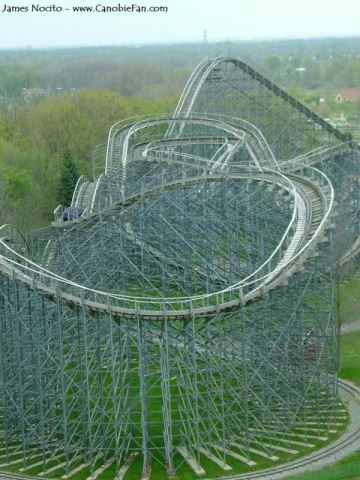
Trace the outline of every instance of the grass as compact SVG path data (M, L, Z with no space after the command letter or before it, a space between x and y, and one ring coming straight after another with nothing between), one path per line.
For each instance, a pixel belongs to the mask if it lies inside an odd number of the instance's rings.
M346 379L350 380L359 385L360 385L360 331L343 335L340 340L341 356L341 362L340 377Z
M354 279L346 280L342 281L339 286L339 296L340 318L341 324L350 323L360 319L360 278L352 278Z
M252 467L247 466L227 455L226 461L233 469L231 473L245 473L281 464L300 457L325 445L327 442L312 440L314 448L295 447L299 453L295 456L280 452L276 452L279 459L276 463L256 455L251 455L252 459L256 461L256 465ZM157 370L153 370L151 363L147 366L149 375L148 381L152 394L152 398L148 405L149 409L150 433L154 443L159 443L163 427L161 410L158 404L158 399L162 393ZM132 400L134 409L132 419L135 425L140 423L140 417L139 384L137 380L137 365L131 363L131 381L130 396ZM174 459L178 479L183 480L194 480L198 478L177 452ZM89 388L94 389L98 381L101 381L105 398L109 397L112 384L108 369L96 377L89 376ZM201 454L200 463L206 472L206 478L214 478L225 475L225 471ZM123 480L137 480L141 479L142 457L138 455ZM163 465L155 459L152 464L152 471L151 480L168 480L168 475ZM98 480L107 480L114 479L116 474L116 467L114 463L100 476ZM74 476L71 480L85 480L91 475L90 468L84 468ZM176 439L179 435L177 424L176 405L173 405L173 420L174 424L173 433ZM24 472L28 475L35 476L43 471L42 466L36 466ZM61 478L66 472L62 467L48 474L51 478ZM181 402L177 388L177 383L170 385L175 403ZM8 466L7 470L15 472L24 465L21 463ZM74 413L74 422L81 413L80 404L75 406ZM341 433L340 428L337 433L329 435L329 443ZM62 463L66 459L62 459L48 464L47 468L54 466L58 463ZM19 452L9 458L9 462L21 457ZM236 448L231 446L231 450L244 456L244 453ZM101 459L95 466L95 470L105 462ZM82 376L75 376L75 381L81 381ZM71 468L75 468L82 460L74 463ZM74 394L69 390L69 398ZM345 423L341 430L347 428ZM303 439L298 437L298 441Z
M281 458L276 462L272 462L261 457L252 455L252 459L256 461L258 465L251 467L247 466L227 455L226 461L233 469L231 473L245 473L284 463L307 454L311 451L320 448L329 442L312 441L310 442L316 445L312 448L296 447L299 452L296 456L278 452L275 453ZM149 405L149 418L153 424L151 426L152 434L156 436L160 433L163 427L161 420L161 413L155 400L160 393L160 387L157 381L150 387L153 391L153 400ZM178 453L175 456L174 461L177 472L177 478L184 480L194 480L198 478ZM206 472L206 478L215 478L220 476L224 476L225 472L218 466L202 455L199 461ZM123 480L139 480L141 476L142 460L141 455L138 455ZM158 461L153 460L151 480L168 480L168 476L164 468ZM111 480L115 478L116 470L115 464L112 464L99 478L99 480ZM89 468L85 468L72 477L73 480L85 480L89 477L91 473ZM43 469L42 466L38 466L25 471L27 475L37 476ZM51 478L59 478L66 473L62 467L48 474ZM132 389L132 398L138 397L139 391L139 385L134 382ZM7 471L17 472L22 467L21 463L7 467ZM110 380L105 373L103 379L105 391L110 385ZM329 435L329 441L331 441L341 433L339 430L337 433ZM20 458L20 452L9 458L10 463L16 458ZM231 446L231 450L240 454L244 453ZM135 417L139 414L136 412L133 421L139 423L140 419ZM101 466L103 462L101 459L96 465L95 469ZM47 464L47 468L54 466L57 462ZM95 379L91 379L91 384L95 383ZM346 424L343 425L342 430L346 428ZM64 462L64 458L59 461L59 463ZM73 468L80 462L74 463ZM299 437L297 440L303 440ZM172 432L176 435L176 431Z
M360 456L359 452L352 455L337 463L333 466L328 467L320 471L312 472L305 474L297 475L289 477L285 480L349 480L360 480Z

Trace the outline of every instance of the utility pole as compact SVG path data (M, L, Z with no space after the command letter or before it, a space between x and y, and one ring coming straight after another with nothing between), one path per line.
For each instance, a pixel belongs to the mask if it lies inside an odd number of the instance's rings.
M204 51L206 58L208 55L208 43L207 39L208 41L207 34L207 29L204 29L203 32L203 37Z

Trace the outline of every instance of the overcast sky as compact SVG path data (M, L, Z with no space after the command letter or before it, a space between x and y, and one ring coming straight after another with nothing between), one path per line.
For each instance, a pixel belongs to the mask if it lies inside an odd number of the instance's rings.
M204 29L207 29L208 41L215 41L269 38L343 36L360 36L360 0L155 0L121 1L121 6L134 4L148 6L161 5L169 7L168 13L75 13L71 10L73 6L85 5L92 6L98 5L117 6L119 2L108 0L55 0L55 5L71 9L60 13L2 13L5 5L31 7L32 3L36 5L37 1L31 2L24 0L10 0L6 2L0 2L0 48L31 47L46 47L164 43L202 41ZM39 1L40 6L52 5L51 1Z

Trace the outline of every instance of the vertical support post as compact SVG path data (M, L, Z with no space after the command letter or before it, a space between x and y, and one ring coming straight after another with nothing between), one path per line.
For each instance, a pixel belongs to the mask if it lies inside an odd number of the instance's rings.
M65 458L66 468L67 470L69 466L69 454L68 431L67 429L68 425L68 419L67 417L68 413L66 393L65 372L65 365L63 349L63 336L62 313L60 299L60 286L57 281L56 288L56 294L55 298L56 302L56 315L57 341L59 364L60 390L62 410L62 418L63 440Z
M15 335L17 362L18 388L18 404L20 421L21 437L21 441L23 461L26 462L26 455L27 441L25 425L25 407L24 368L25 365L24 360L24 351L25 347L22 336L23 332L20 305L20 301L19 286L16 280L14 268L12 271L12 280L14 291L14 311Z
M137 318L137 338L139 362L140 399L141 407L141 419L142 441L142 453L143 457L142 478L144 479L148 477L149 473L150 456L149 451L149 442L148 419L148 375L147 352L146 323L139 315L137 311L136 319ZM138 312L138 304L135 305Z
M175 476L176 473L174 468L173 457L173 448L174 450L173 441L172 427L171 406L171 393L170 376L169 343L168 320L165 316L160 342L160 357L161 379L162 401L163 427L163 431L165 455L166 467L169 476Z
M112 398L113 402L113 419L114 429L116 472L116 476L118 473L123 459L122 456L122 450L120 447L120 435L121 435L119 423L119 404L117 391L118 381L117 376L117 372L115 366L116 359L115 354L114 334L113 329L114 327L110 302L107 297L108 311L107 321L109 325L109 339L111 354L110 363L111 377Z

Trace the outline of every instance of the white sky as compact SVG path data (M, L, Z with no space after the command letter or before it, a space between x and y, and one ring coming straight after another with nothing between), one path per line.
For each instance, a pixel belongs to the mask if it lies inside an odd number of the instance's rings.
M60 13L2 13L4 5L19 6L30 6L38 3L25 0L9 0L4 2L0 1L0 48L31 47L45 47L163 43L202 41L204 28L208 30L208 41L240 40L242 39L265 38L344 36L360 36L360 0L135 0L121 0L121 5L130 5L134 3L147 6L164 5L169 7L169 13L74 13L67 11ZM52 1L59 6L70 8L75 5L118 5L117 0L39 0L39 5L52 5Z

